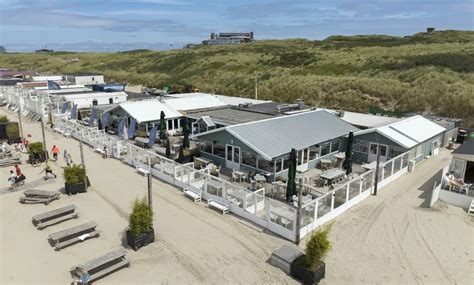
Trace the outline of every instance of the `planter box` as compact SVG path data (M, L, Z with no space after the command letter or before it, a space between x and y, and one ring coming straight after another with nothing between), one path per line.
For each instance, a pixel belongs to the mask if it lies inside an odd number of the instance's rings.
M154 242L155 238L154 229L150 229L149 231L140 235L136 236L133 235L130 231L131 230L127 230L126 234L127 240L128 245L132 247L135 251L142 247L147 245L150 243Z
M69 184L65 183L65 190L66 194L70 195L87 192L86 186L84 182L76 184Z
M313 271L313 270L306 268L302 266L302 262L298 262L305 257L303 255L299 257L292 263L291 268L291 275L296 279L300 281L304 284L315 284L319 283L319 281L325 277L325 264L323 261L321 264L317 269Z

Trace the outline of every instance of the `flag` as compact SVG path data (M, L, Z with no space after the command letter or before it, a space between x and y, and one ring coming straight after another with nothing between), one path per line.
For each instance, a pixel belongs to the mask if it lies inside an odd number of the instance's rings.
M107 127L110 115L109 112L105 112L102 116L102 122L101 120L102 126L102 128L105 129Z
M158 127L159 126L154 126L149 133L149 139L148 146L151 148L155 143Z
M69 102L65 101L67 102L64 102L62 107L61 112L63 115L66 111L68 106L69 106Z
M132 119L130 123L130 124L128 132L128 136L129 138L133 138L135 136L136 130L136 120L134 119Z
M122 118L120 121L117 132L118 136L122 136L123 134L125 123L125 118Z
M47 84L48 90L60 90L61 88L58 84L53 81L49 80L48 79Z
M97 110L96 109L92 109L90 115L88 125L90 127L92 127L95 120Z
M71 111L71 119L76 119L77 115L76 117L77 113L76 115L77 111L77 104L73 104Z

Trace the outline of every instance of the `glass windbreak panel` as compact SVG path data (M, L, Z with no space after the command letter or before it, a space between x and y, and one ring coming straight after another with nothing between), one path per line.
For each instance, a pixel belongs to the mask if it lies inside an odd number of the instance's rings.
M261 158L259 158L258 163L258 169L259 169L272 173L273 171L273 162L268 161Z
M308 161L308 149L304 149L303 154L303 163L307 163Z
M225 183L226 191L226 199L231 203L241 208L243 208L243 202L246 198L247 191L246 193L246 191L235 186L229 183Z
M465 176L463 174L465 173L462 173L464 168L464 161L456 159L454 159L453 163L453 167L452 171L454 172L454 176L458 178Z
M349 200L350 200L355 197L359 194L360 186L361 181L358 179L354 181L352 181L349 185Z
M399 157L398 157L394 160L393 164L394 163L393 169L393 173L397 173L400 170L401 166L401 159L403 158Z
M331 151L332 152L339 151L340 145L340 140L338 139L333 141L332 140Z
M330 147L329 143L328 143L321 145L321 156L322 156L326 155L330 153Z
M384 168L384 179L385 179L391 176L392 172L391 173L392 169L393 161L389 162L385 164L383 170Z
M242 164L243 164L256 168L256 166L257 156L254 154L248 152L242 151Z
M343 187L334 191L334 209L342 205L346 202L346 195L347 187Z
M236 147L232 148L234 149L233 160L236 163L240 163L240 148Z
M213 150L213 154L217 156L225 158L225 146L223 145L218 144L214 144Z
M363 192L370 189L372 186L373 172L369 172L369 173L365 175L361 178L362 180L362 192Z
M252 193L246 196L246 209L244 209L248 212L253 213L255 214L257 209L256 206L256 198L254 193Z
M283 160L283 168L284 170L289 169L290 160L289 157L284 157Z
M233 150L232 146L228 145L227 148L227 160L232 161Z
M409 154L404 154L402 157L402 168L406 168L408 165Z
M301 208L301 221L300 223L301 227L304 227L314 222L315 210L316 201L314 201Z
M319 199L318 210L317 218L320 218L324 216L331 211L331 206L332 194L327 194L327 195Z
M295 209L285 204L278 201L272 200L271 199L270 218L271 222L275 223L287 229L292 230L294 227L295 213Z
M212 153L212 143L204 141L202 141L201 144L201 151L207 152L208 153Z
M312 160L313 160L319 157L319 145L311 146L309 149L309 159Z
M262 219L267 220L267 214L270 207L270 200L260 195L255 194L256 201L257 205L259 205L263 203L263 207L257 207L257 211L256 213L257 217L261 218Z
M277 173L281 171L282 171L282 159L277 159L275 163L275 172Z

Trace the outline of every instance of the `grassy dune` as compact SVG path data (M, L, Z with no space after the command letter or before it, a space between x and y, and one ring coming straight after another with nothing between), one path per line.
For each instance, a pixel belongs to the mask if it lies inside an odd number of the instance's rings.
M366 112L369 106L376 106L389 110L415 111L464 119L464 125L474 127L474 31L444 31L430 34L416 34L409 37L373 36L334 36L321 41L312 41L301 39L265 41L236 46L206 47L167 51L156 51L140 50L117 53L80 53L58 52L50 54L10 54L0 55L0 67L34 68L43 72L56 73L94 72L105 74L107 79L159 88L166 84L179 91L187 82L202 91L250 97L254 96L255 73L259 79L258 98L284 102L299 98L312 105Z

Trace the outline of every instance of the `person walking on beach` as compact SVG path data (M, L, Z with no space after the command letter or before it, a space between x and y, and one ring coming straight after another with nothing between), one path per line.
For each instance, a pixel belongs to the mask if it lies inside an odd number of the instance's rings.
M107 150L106 146L104 146L102 154L102 158L105 159L107 158Z
M60 152L59 148L55 145L54 144L51 150L52 156L53 154L53 158L56 162L57 161L59 152Z
M75 277L74 278L74 283L72 284L76 285L80 284L83 285L87 285L89 281L90 277L90 276L87 271L86 272L83 268L79 268L77 273L79 274L79 278Z
M70 166L72 161L71 162L71 157L70 153L67 152L67 150L64 150L63 157L64 160L67 165L68 168Z
M8 180L10 183L11 184L9 188L10 190L14 190L13 189L15 185L16 180L16 176L13 170L10 170L10 175L8 179Z
M50 174L54 176L55 179L57 177L56 174L54 174L51 167L48 160L47 162L46 160L45 165L45 170L44 168L45 174L45 180L48 179L48 174Z

